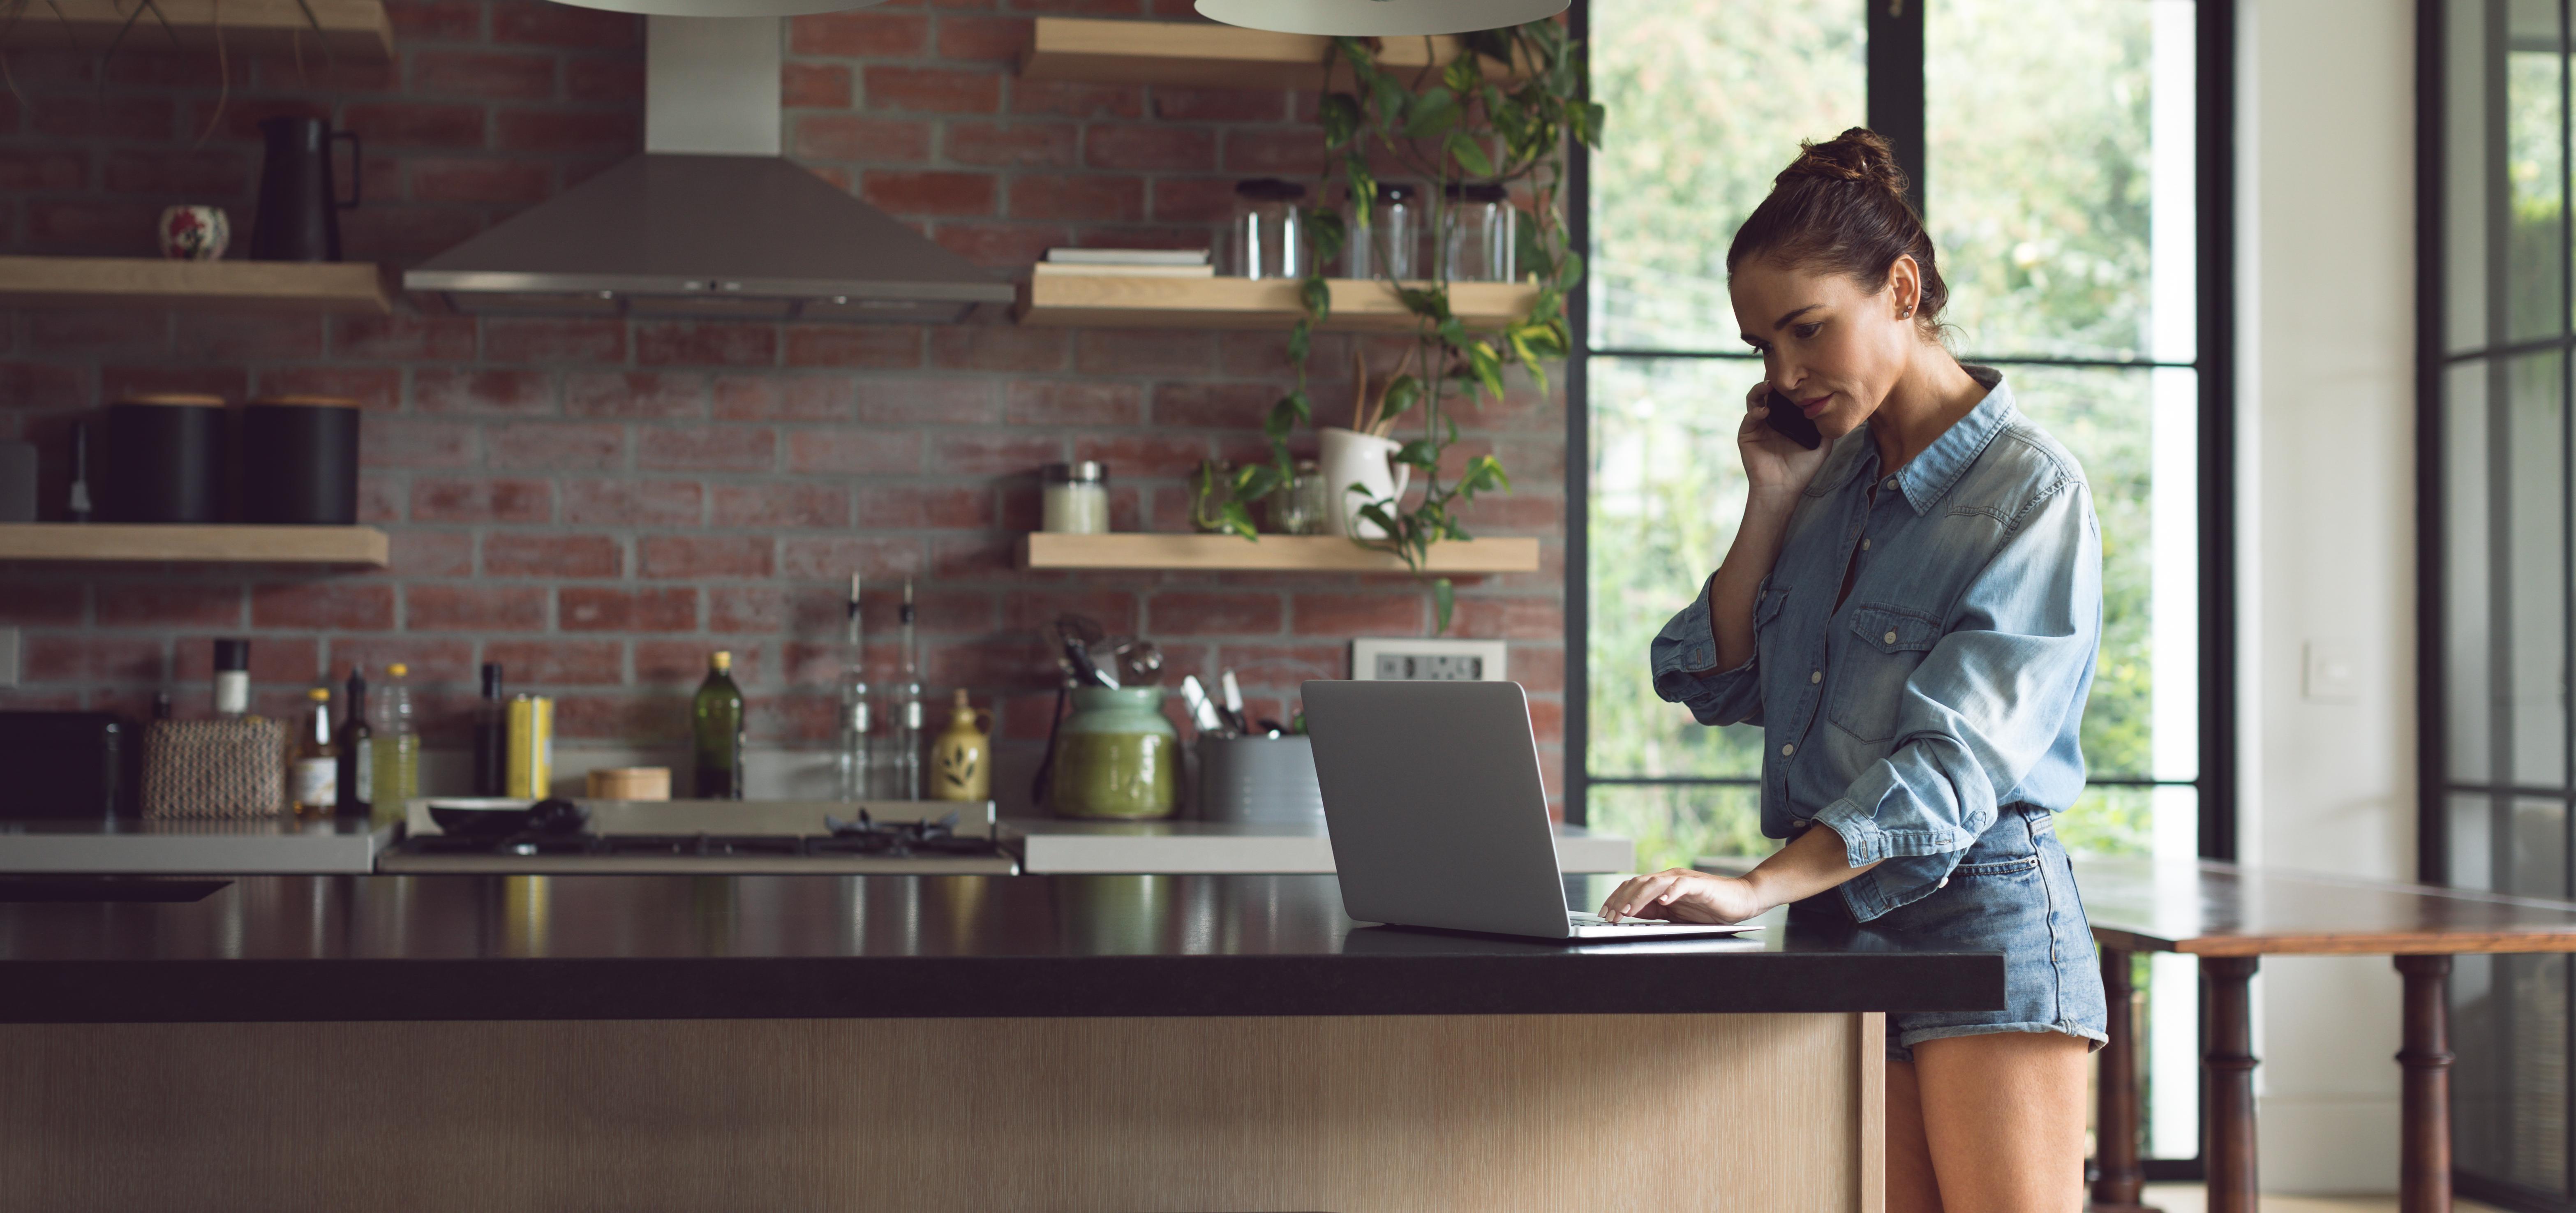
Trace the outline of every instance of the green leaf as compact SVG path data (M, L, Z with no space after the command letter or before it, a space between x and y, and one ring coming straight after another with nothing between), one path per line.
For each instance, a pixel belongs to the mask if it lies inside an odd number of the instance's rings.
M1329 319L1331 309L1331 294L1327 280L1320 277L1309 277L1302 282L1300 288L1300 300L1305 311L1315 322Z
M1301 367L1307 361L1311 347L1313 317L1301 317L1292 328L1287 345L1287 355L1290 362Z
M1407 139L1427 139L1444 135L1460 121L1462 113L1457 94L1449 89L1437 86L1416 96L1410 106L1403 132Z
M1391 420L1402 416L1419 402L1423 393L1423 383L1411 373L1399 376L1388 384L1384 390L1382 419Z
M1475 139L1461 132L1453 131L1443 139L1444 150L1458 162L1467 175L1480 178L1488 178L1495 175L1493 163L1486 151Z
M1448 577L1433 578L1430 587L1435 616L1434 636L1438 636L1446 632L1450 625L1454 611L1455 601L1454 585Z
M1428 471L1437 466L1440 450L1425 440L1416 439L1405 443L1394 456L1395 461Z
M1235 475L1233 485L1234 494L1237 500L1248 501L1266 496L1276 488L1279 482L1279 476L1274 466L1269 464L1251 464L1238 469Z
M1442 81L1447 91L1459 96L1474 95L1483 83L1482 71L1473 52L1469 51L1452 59L1442 71Z
M1324 131L1327 149L1337 150L1350 142L1359 131L1362 115L1358 98L1350 93L1335 92L1325 96L1319 104L1318 116Z
M1319 206L1305 212L1309 238L1312 246L1311 255L1316 264L1329 264L1340 257L1346 245L1348 234L1341 212ZM1365 220L1366 204L1362 203L1359 212Z
M1499 401L1505 395L1500 373L1500 361L1492 347L1487 342L1477 341L1467 345L1464 350L1472 373L1493 399Z
M1239 501L1230 501L1224 504L1220 512L1220 522L1224 531L1258 543L1259 536L1248 509L1244 503Z

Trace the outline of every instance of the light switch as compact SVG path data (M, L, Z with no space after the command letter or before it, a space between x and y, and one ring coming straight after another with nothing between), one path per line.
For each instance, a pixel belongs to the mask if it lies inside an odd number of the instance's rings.
M2360 698L2362 657L2359 643L2349 639L2319 639L2306 642L2303 693L2308 701L2323 703L2354 703Z

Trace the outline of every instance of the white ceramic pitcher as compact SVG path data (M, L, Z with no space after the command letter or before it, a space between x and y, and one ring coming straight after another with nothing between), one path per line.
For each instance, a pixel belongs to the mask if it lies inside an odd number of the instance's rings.
M1409 484L1411 468L1392 459L1403 445L1390 439L1363 434L1347 428L1325 426L1322 430L1320 468L1331 504L1325 515L1331 534L1366 539L1387 539L1384 528L1359 516L1358 511L1369 502L1400 498ZM1365 487L1366 496L1348 491L1354 483Z

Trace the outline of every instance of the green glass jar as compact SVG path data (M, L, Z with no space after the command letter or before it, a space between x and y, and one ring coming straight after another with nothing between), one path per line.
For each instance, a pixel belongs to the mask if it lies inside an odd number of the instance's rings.
M1148 819L1170 817L1176 805L1178 733L1159 710L1164 691L1157 686L1125 688L1079 688L1072 691L1073 713L1060 725L1050 787L1051 802L1057 815L1083 818Z

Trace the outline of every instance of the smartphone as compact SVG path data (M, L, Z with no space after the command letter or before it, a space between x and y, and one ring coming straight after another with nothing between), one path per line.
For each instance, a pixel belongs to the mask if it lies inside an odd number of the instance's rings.
M1808 417L1785 395L1773 389L1767 399L1768 412L1764 421L1771 428L1811 451L1819 446L1822 436L1814 421Z

